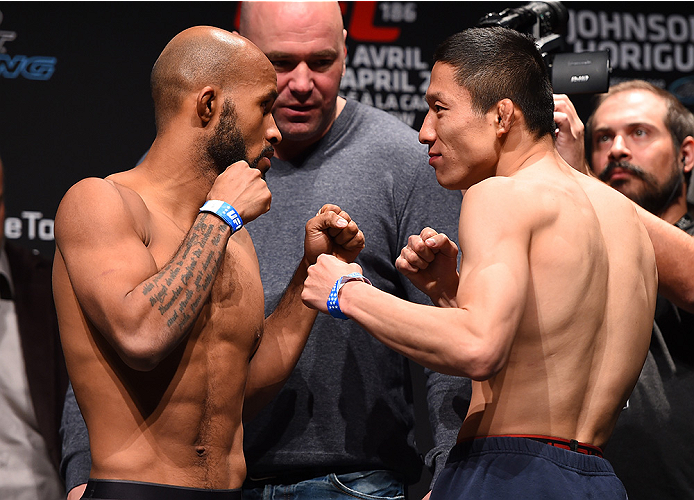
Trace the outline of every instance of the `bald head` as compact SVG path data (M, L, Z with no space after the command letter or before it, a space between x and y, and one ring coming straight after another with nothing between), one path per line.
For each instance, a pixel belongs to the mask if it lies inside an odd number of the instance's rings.
M241 5L241 10L239 31L242 35L255 43L266 36L267 31L273 31L280 36L285 35L287 31L302 30L302 26L319 23L327 30L333 33L334 37L340 41L344 41L343 32L344 27L341 10L338 2L296 2L292 1L282 2L248 2L244 1Z
M185 96L207 85L223 88L233 88L236 84L244 82L251 70L261 64L269 65L269 61L259 49L245 38L233 33L209 26L197 26L185 30L174 37L166 46L155 63L151 75L151 84L155 110L155 118L158 131L162 131L170 119L178 111Z
M273 108L273 115L284 139L277 149L278 156L288 158L300 154L326 134L344 105L344 100L339 99L340 82L345 70L346 52L346 32L343 27L341 11L338 2L241 2L240 32L261 49L273 64L277 74L278 97Z

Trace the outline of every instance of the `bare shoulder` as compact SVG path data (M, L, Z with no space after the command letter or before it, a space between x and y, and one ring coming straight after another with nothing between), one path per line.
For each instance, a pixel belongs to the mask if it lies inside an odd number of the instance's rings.
M501 215L508 213L508 207L516 204L515 200L519 195L516 184L513 180L505 177L490 177L473 185L464 192L461 208L461 225L465 219L468 226L474 222L485 225L487 221L496 220L499 224Z
M546 182L529 177L517 177L495 176L483 180L470 187L464 194L461 211L461 218L467 214L467 220L471 217L477 218L482 217L489 222L503 226L516 226L523 221L531 222L535 224L542 223L546 216L547 203L541 203L540 200L547 195Z
M652 244L647 231L638 214L634 203L625 196L609 186L598 180L580 173L576 173L577 179L593 206L599 222L603 236L612 259L617 260L623 265L641 266L642 270L650 275L651 268L655 274L655 256Z
M527 245L532 234L541 223L547 218L534 201L532 194L535 188L527 183L511 178L498 176L488 178L473 185L464 193L459 222L459 241L461 250L468 258L479 250L479 257L490 256L489 248L519 248Z
M575 171L574 175L593 205L597 213L606 216L607 220L614 220L615 223L623 223L631 220L638 221L641 226L640 221L634 205L626 196L602 182L594 178Z
M627 202L629 201L620 193L603 182L591 176L578 172L572 172L573 175L587 194L594 194L613 202L622 204L622 201Z
M498 176L494 176L483 180L473 185L465 191L462 204L463 209L480 208L493 211L498 209L502 209L507 205L512 203L517 200L519 196L523 196L527 186L522 185L516 180L508 177Z
M108 178L104 179L93 177L80 180L67 191L60 203L56 214L55 229L56 242L59 244L66 237L72 238L93 237L89 234L98 228L110 227L115 230L124 224L139 228L148 216L148 210L142 198L133 190Z

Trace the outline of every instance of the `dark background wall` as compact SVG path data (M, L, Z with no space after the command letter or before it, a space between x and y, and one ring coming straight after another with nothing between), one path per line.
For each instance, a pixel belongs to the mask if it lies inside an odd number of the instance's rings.
M74 182L86 176L101 176L133 166L155 137L148 80L151 67L163 47L178 31L196 24L209 24L232 30L236 25L238 2L4 2L0 4L0 156L5 164L7 213L6 236L49 255L53 252L52 221L61 196ZM425 115L422 97L427 86L433 50L447 36L475 24L485 14L525 4L517 2L343 2L343 11L348 34L349 63L342 85L343 94L385 109L417 129ZM688 2L564 2L570 13L567 51L610 49L613 68L612 81L636 77L645 78L677 92L688 106L694 102L694 12ZM574 97L582 118L586 119L590 101L586 96Z
M101 176L133 167L155 136L149 87L149 72L160 51L177 32L194 25L207 24L231 30L237 26L237 2L5 2L0 3L0 156L4 162L7 217L5 224L6 237L51 257L53 250L53 220L60 198L73 183L86 176ZM423 100L435 47L449 35L475 24L484 14L526 4L518 2L342 2L345 24L348 31L349 64L342 85L342 94L391 112L416 129L421 125L425 111ZM645 78L676 93L687 106L694 106L694 10L688 2L564 2L570 13L566 52L610 49L613 83L623 79ZM586 119L590 109L590 95L573 97L581 118ZM425 450L431 438L424 432L420 437ZM410 496L416 498L423 486L414 490ZM418 401L422 398L420 382Z

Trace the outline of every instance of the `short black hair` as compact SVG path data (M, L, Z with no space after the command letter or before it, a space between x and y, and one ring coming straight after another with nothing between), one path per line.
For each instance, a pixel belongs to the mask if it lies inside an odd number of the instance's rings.
M434 62L449 64L455 68L456 82L470 93L473 109L481 113L486 113L502 99L508 98L520 109L524 116L528 130L538 139L548 134L554 138L555 129L553 92L545 63L532 37L508 28L498 27L469 28L448 38L435 51Z

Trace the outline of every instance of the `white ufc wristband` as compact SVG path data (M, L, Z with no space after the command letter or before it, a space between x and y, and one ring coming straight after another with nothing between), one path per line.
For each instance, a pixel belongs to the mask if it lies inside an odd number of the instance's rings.
M237 211L228 203L218 200L207 200L200 209L200 212L208 212L216 215L229 225L232 230L232 233L238 231L243 226L243 222Z

